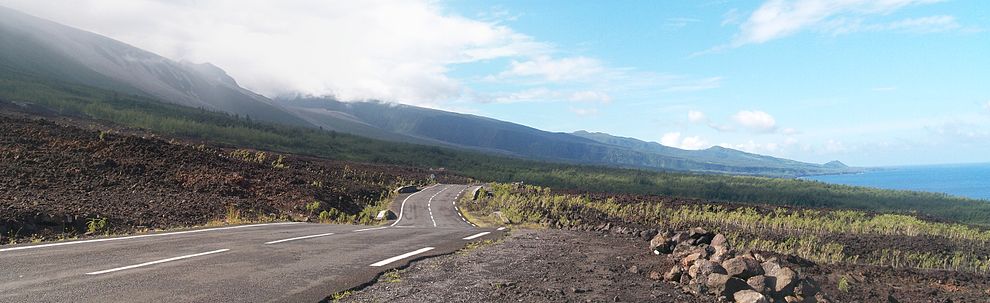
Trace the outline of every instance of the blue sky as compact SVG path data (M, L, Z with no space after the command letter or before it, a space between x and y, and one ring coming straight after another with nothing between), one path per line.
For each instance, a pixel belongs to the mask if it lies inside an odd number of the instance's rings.
M287 94L332 95L343 100L384 100L487 116L552 131L600 131L693 150L717 145L810 162L837 160L864 166L990 162L990 4L981 0L970 0L558 1L377 0L357 1L292 0L280 1L248 0L183 1L139 0L0 0L1 4L62 23L103 34L176 60L213 63L231 73L243 86L271 97Z
M454 1L450 9L466 16L484 17L498 11L501 22L519 32L554 45L554 61L581 56L595 61L594 74L585 79L518 82L515 88L551 91L525 101L501 102L473 105L480 114L554 131L594 130L689 148L720 145L817 163L837 159L857 165L894 165L990 161L990 43L990 4L978 1L890 1L889 7L867 1L821 9L819 13L792 13L818 1L682 1L622 2L514 1L496 2ZM484 81L484 76L513 61L458 66L454 73L462 78L482 78L470 84L479 91L496 92L508 89L503 83ZM783 6L782 13L802 16L777 16L799 20L766 21L755 26L750 20L756 11L776 5ZM586 102L567 100L568 92L588 89L609 97L605 100ZM608 80L612 71L633 79L657 77L652 83L627 88L623 80ZM781 27L786 33L747 37L746 26Z

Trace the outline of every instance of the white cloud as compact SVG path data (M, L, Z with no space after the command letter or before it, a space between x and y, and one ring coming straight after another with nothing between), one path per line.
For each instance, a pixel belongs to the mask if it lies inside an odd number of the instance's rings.
M660 142L662 145L684 149L689 150L697 150L707 148L711 146L708 142L697 136L682 137L681 132L670 132L663 135Z
M605 71L602 63L595 59L584 57L572 57L556 59L548 56L540 56L531 60L523 61L513 61L509 70L502 72L499 76L500 78L519 77L536 77L548 81L554 82L585 79Z
M856 17L861 17L875 15L884 15L909 6L934 3L942 0L853 0L833 1L811 0L768 0L753 12L740 26L740 31L731 44L732 48L748 44L757 44L792 35L801 31L814 28L835 20L837 16L850 15ZM924 20L905 21L899 24L892 24L893 27L932 26L930 25L943 26L946 20L933 20Z
M690 122L694 123L698 123L702 122L707 121L707 118L704 112L694 110L690 110L688 113L688 118Z
M465 86L460 80L446 75L451 65L500 58L539 58L552 48L495 21L479 21L450 13L439 2L427 0L395 1L382 0L350 1L297 0L291 1L235 0L195 1L117 0L77 0L67 1L4 0L3 4L28 13L109 36L174 59L213 63L229 71L242 85L269 96L285 93L332 94L344 100L377 99L421 104L454 99L464 94ZM571 73L586 74L594 59L563 59L559 67L541 71L551 77L570 77ZM541 73L539 67L522 65L516 72Z
M598 91L586 90L582 91L575 92L570 95L568 99L572 101L583 102L598 102L607 104L613 100L609 94Z
M563 90L555 90L543 87L528 89L516 92L504 93L492 98L487 98L488 102L499 103L536 102L552 102L569 101L585 103L592 102L607 104L612 101L612 97L607 93L599 91L589 90L570 92Z
M990 100L988 100L983 106L985 110L990 111Z
M579 116L590 116L597 115L598 113L598 109L596 108L573 108L573 107L569 110L573 113Z
M768 133L776 130L776 120L768 113L761 111L742 110L733 116L733 120L741 126L756 132L761 132Z
M864 32L896 31L914 33L930 33L943 32L963 28L953 16L941 15L916 18L910 18L892 22L884 23L868 23L862 18L840 18L827 22L822 25L822 30L835 35Z

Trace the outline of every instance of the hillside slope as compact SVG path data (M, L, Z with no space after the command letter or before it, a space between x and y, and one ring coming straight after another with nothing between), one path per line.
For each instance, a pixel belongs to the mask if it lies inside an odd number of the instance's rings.
M34 77L113 90L131 94L140 94L180 105L251 116L257 119L293 125L306 125L306 123L264 97L241 87L222 70L210 64L196 64L185 62L177 62L109 38L24 14L4 7L0 7L0 73L11 75Z
M295 112L310 118L308 122L329 129L374 138L424 144L438 144L511 155L532 159L572 163L601 165L654 170L670 170L774 176L794 176L852 172L854 168L820 165L760 155L719 147L698 151L684 150L629 138L617 137L602 133L577 132L572 134L549 132L513 123L472 115L455 113L419 107L378 102L342 102L327 98L299 98L280 101Z

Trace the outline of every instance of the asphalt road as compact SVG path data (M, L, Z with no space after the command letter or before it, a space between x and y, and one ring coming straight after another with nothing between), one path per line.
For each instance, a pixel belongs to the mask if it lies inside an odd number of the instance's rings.
M300 223L283 223L248 225L109 238L0 247L0 302L317 302L334 293L370 282L381 272L406 265L414 259L453 252L470 242L496 236L503 231L476 228L459 216L454 202L460 193L471 191L466 185L436 185L416 193L399 196L395 204L402 216L392 224L380 226L335 225Z

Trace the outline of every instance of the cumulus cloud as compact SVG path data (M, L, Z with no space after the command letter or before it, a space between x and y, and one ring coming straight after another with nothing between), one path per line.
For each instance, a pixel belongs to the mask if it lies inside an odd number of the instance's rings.
M707 118L704 112L694 110L690 110L688 113L688 118L690 122L695 123L699 123L707 121Z
M661 138L661 144L667 146L690 150L697 150L707 148L711 146L708 142L697 136L684 136L679 132L671 132L664 134Z
M244 86L269 96L290 93L321 95L331 94L345 100L374 99L420 103L457 98L466 91L462 81L447 75L451 65L501 58L536 58L537 63L550 64L561 61L543 56L552 48L495 21L475 20L450 13L437 2L427 0L393 1L384 0L350 1L297 0L287 1L237 0L191 1L119 0L77 0L67 1L4 0L3 4L35 15L109 36L174 59L213 63L227 70ZM543 74L550 77L569 77L568 72L575 72L595 63L588 59L564 59L553 72ZM515 72L537 74L536 68L521 61Z
M740 31L730 45L736 47L748 44L757 44L792 35L805 30L820 28L823 24L834 28L835 22L846 23L847 31L852 30L858 31L855 22L842 21L838 19L851 16L859 20L868 16L885 15L906 7L940 2L942 0L886 0L882 1L864 0L824 1L818 0L768 0L758 7L740 26ZM895 29L933 27L943 28L955 21L939 16L934 18L920 19L909 19L885 25L886 29Z
M777 128L776 121L772 115L762 111L758 111L744 110L739 112L732 117L737 124L752 131L767 133L774 132Z

